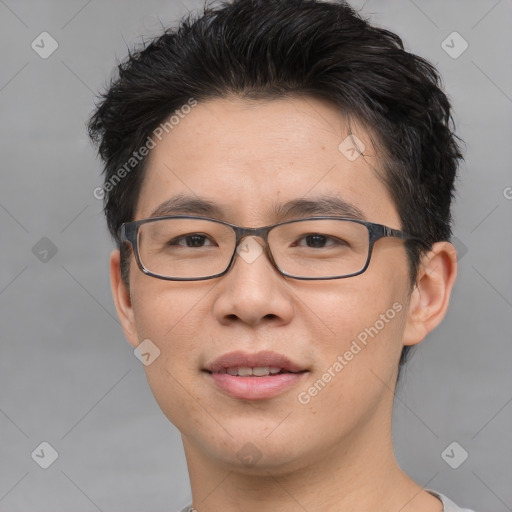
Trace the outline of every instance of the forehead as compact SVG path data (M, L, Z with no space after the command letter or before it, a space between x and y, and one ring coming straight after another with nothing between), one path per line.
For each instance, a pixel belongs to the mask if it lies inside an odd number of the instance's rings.
M144 218L158 214L188 213L207 214L233 222L258 225L276 222L279 215L322 214L324 210L314 207L318 202L331 211L326 214L343 214L343 209L332 209L333 205L342 203L349 216L357 216L376 222L399 223L396 210L380 177L381 160L366 130L352 119L350 123L331 103L310 97L296 98L270 100L216 99L199 103L162 135L149 155L136 210L136 218ZM209 203L213 207L208 213L200 203ZM187 211L174 208L179 202ZM302 202L303 209L292 206Z

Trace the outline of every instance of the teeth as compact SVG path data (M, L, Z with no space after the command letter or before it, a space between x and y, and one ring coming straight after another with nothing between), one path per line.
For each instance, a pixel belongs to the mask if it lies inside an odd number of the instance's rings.
M256 367L252 368L248 367L233 367L227 368L224 372L230 375L235 376L247 377L248 376L255 376L259 377L278 374L281 370L281 367L272 367L266 366L264 367Z
M266 367L257 367L253 368L253 372L252 370L253 375L258 376L266 376L270 374L270 370L268 366Z

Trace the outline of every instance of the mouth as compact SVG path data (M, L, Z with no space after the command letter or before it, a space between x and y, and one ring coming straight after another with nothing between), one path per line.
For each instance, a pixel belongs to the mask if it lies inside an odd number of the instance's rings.
M275 375L287 373L302 373L300 372L292 372L278 366L277 367L271 366L245 367L238 367L234 366L232 367L224 368L217 372L210 372L213 373L224 374L228 374L232 376L247 377L263 377L271 375Z
M239 351L223 355L217 359L203 370L218 390L234 398L249 400L261 400L271 398L291 388L299 382L309 370L291 361L283 355L273 352L262 352L251 354Z

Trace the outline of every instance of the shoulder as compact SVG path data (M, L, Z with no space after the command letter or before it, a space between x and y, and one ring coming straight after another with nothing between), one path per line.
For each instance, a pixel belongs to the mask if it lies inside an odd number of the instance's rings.
M455 503L445 496L437 492L432 490L428 490L429 493L437 497L443 504L443 512L475 512L466 508L462 508L458 507ZM180 512L195 512L191 505L189 505L181 510Z
M455 504L455 503L445 496L437 492L432 490L428 490L428 492L438 498L442 502L444 507L442 512L475 512L471 510L466 508L461 508ZM187 512L186 510L181 512Z

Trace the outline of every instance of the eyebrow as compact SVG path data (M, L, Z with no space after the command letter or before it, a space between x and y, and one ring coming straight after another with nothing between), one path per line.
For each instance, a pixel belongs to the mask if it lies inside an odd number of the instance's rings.
M309 199L301 198L289 201L283 204L274 204L271 211L276 223L288 219L310 216L337 216L362 220L366 220L362 211L354 205L338 197L323 195ZM227 219L226 210L220 205L207 199L179 194L162 203L151 213L150 218L183 214L201 215L213 218Z

